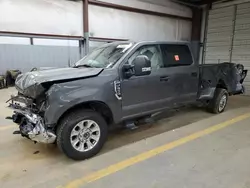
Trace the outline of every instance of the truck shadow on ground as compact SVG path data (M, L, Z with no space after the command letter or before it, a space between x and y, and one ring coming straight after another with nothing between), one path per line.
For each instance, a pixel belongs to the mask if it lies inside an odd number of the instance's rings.
M179 128L194 122L213 116L205 112L198 107L192 107L186 107L179 109L168 111L163 112L158 115L154 117L154 121L152 123L144 124L140 124L137 129L133 130L122 128L115 130L110 133L109 138L102 152L101 153L107 152L114 149L133 143L161 134L165 132L172 131Z
M121 129L115 130L111 132L108 140L104 148L101 153L104 153L117 148L145 139L158 135L165 132L172 131L179 128L184 126L210 117L216 115L207 112L206 108L199 106L191 105L193 106L187 106L179 109L168 111L163 112L156 117L154 123L147 124L141 125L135 130ZM227 110L231 110L239 108L244 107L250 106L250 97L242 97L236 96L231 98L228 105Z

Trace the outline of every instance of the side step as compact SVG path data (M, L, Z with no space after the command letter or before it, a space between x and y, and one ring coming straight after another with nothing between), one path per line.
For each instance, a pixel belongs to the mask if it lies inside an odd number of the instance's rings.
M138 128L138 126L136 126L134 121L126 121L125 124L125 126L127 129L134 130Z
M152 116L147 116L143 118L136 120L132 121L134 120L126 121L125 123L125 127L131 130L134 130L138 128L137 124L150 124L155 122L154 117L154 115L150 115Z

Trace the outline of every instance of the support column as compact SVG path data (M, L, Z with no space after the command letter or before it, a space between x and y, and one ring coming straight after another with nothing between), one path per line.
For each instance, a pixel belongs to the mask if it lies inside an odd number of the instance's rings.
M34 45L34 42L32 37L30 37L30 45Z
M202 16L202 9L198 8L192 8L192 14L193 12L192 19L192 26L191 43L192 47L195 61L197 62L199 61L200 47L201 45L200 40L201 34Z
M234 15L232 23L233 21L233 27L231 35L231 39L230 50L230 57L229 62L232 62L232 56L234 43L235 31L236 22L237 10L237 5L234 5Z
M83 0L83 23L84 39L84 44L85 54L88 54L89 52L89 22L88 7L89 3L88 0Z

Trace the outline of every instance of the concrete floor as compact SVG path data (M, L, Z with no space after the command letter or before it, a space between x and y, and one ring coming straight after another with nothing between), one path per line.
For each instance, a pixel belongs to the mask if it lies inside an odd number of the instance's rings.
M134 131L124 130L118 130L111 133L108 141L101 153L97 156L89 160L78 162L73 161L67 158L57 150L56 145L50 145L34 144L28 140L12 134L15 128L11 122L4 119L5 116L10 115L11 111L5 109L6 104L4 103L8 98L10 94L15 93L14 88L0 90L0 188L7 188L11 187L26 188L33 187L38 188L47 187L51 188L65 185L70 183L68 187L72 187L74 181L86 177L95 172L139 154L165 144L174 141L228 120L250 111L250 97L239 96L231 97L226 112L219 115L208 114L205 110L194 107L185 108L177 112L176 111L165 113L162 119L153 124L145 125ZM249 166L250 148L250 130L249 125L250 119L246 119L223 129L189 142L185 144L162 153L154 157L135 164L124 169L88 184L79 184L79 187L89 187L93 188L102 187L112 188L113 187L168 187L215 188L230 187L245 188L250 187L250 182L249 178L250 172Z

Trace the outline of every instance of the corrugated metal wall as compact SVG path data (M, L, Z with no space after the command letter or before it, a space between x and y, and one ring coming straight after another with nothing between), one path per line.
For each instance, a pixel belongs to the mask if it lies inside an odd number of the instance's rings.
M232 6L230 7L226 7L224 8L211 10L209 13L209 19L208 24L207 39L205 53L206 53L205 60L206 63L214 63L229 62L230 60L230 52L232 40L233 25L234 11L234 7Z
M235 62L243 64L249 71L249 74L245 80L246 92L246 93L250 95L250 3L246 3L238 5L237 6L236 18L235 27L234 38L232 56L232 62Z
M0 74L4 74L7 69L18 69L24 72L29 70L33 67L67 67L70 60L74 62L78 61L80 58L79 47L52 46L42 46L22 45L0 44Z
M244 65L246 69L250 70L250 3L244 3L242 4L236 4L228 5L224 7L215 8L209 11L208 26L206 41L205 56L205 63L218 63L227 62L240 63ZM247 77L244 83L246 87L246 94L250 96L250 73Z

